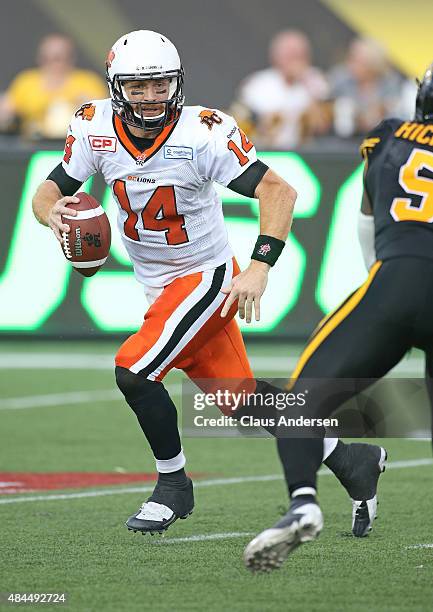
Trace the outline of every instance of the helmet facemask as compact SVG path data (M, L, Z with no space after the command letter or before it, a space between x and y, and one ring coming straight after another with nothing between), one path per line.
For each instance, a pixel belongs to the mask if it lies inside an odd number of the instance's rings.
M156 137L164 128L177 122L179 118L184 102L183 87L183 79L184 73L182 67L178 70L155 73L115 74L111 80L107 71L107 80L111 95L113 110L124 123L144 130L149 133L151 137ZM123 84L127 81L154 80L169 79L169 95L167 99L158 101L131 102L126 95ZM164 110L161 114L152 117L146 116L146 110L142 107L148 107L153 105L158 106L164 105Z
M421 82L417 80L418 88L416 100L415 120L420 122L433 121L433 63L427 70Z

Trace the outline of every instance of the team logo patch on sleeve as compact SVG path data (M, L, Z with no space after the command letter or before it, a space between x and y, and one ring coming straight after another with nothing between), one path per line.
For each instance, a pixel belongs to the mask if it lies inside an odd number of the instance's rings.
M106 64L107 68L111 67L113 61L115 57L115 54L112 48L108 53L106 60Z
M368 156L373 150L376 145L380 142L380 138L378 137L365 138L361 145L359 150L363 158L366 159Z
M91 148L96 151L101 151L116 152L117 144L117 138L109 136L100 136L90 135L88 136Z
M94 104L90 103L86 103L81 106L75 113L75 117L79 117L83 120L91 121L93 118L95 114L96 108Z
M193 150L191 147L183 146L176 146L164 145L164 159L184 159L193 160Z
M207 109L200 112L199 115L200 119L200 123L207 125L208 129L211 130L214 124L221 124L223 121L221 117L214 111Z

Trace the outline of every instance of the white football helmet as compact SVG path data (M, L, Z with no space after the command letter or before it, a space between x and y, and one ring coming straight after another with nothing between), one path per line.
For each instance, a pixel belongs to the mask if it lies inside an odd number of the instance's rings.
M108 54L106 62L106 76L111 97L113 110L127 124L153 132L157 134L166 126L178 121L184 103L183 86L183 79L184 73L176 47L164 35L148 30L138 30L125 35L117 40ZM170 79L168 100L160 102L146 102L146 107L150 104L165 104L165 111L157 116L149 117L145 116L141 105L136 103L132 106L125 93L123 86L124 81L154 79Z

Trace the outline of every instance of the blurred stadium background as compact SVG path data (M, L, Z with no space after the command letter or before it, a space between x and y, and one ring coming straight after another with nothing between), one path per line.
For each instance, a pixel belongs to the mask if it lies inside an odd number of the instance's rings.
M395 69L404 77L420 76L432 57L427 35L422 35L432 5L418 0L412 3L355 1L348 4L338 0L307 0L302 3L278 0L272 2L223 0L216 5L194 1L149 3L132 0L77 0L73 3L53 0L19 0L8 3L8 18L0 24L0 90L5 90L18 71L34 65L37 45L43 36L55 31L70 34L78 47L78 66L92 69L103 77L104 57L113 40L124 32L141 27L164 31L178 45L185 65L187 102L228 109L244 76L267 66L268 43L279 30L289 27L303 30L311 41L314 64L325 70L341 61L350 41L359 34L375 37L384 46ZM26 141L14 135L0 135L0 173L3 201L0 211L0 328L2 334L71 337L119 335L136 328L142 317L143 297L130 272L130 268L119 240L115 238L110 261L93 279L85 280L70 271L59 250L29 213L33 190L61 157L62 141ZM361 161L358 155L359 138L344 140L327 136L290 151L261 151L260 156L290 181L299 192L294 228L283 258L273 272L264 303L262 322L244 328L248 338L304 339L324 313L332 308L366 277L356 236L356 218L361 190ZM241 265L246 262L256 233L257 203L222 189L228 227ZM116 207L98 177L88 188L104 203L113 219ZM425 19L414 18L421 13Z

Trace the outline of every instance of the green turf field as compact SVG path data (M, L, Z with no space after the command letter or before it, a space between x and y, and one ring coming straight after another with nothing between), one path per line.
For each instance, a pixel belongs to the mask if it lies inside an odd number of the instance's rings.
M433 606L433 474L430 443L426 441L386 440L391 465L381 480L379 518L371 537L356 541L350 534L350 505L343 490L331 474L324 473L319 477L320 500L325 516L325 528L319 540L298 549L281 570L268 575L253 576L244 569L241 552L251 537L276 520L287 499L273 440L264 439L184 439L188 470L203 474L196 481L196 506L193 516L172 526L164 537L145 537L127 531L123 524L146 497L151 484L137 483L97 487L8 494L0 494L0 592L68 592L68 610L91 611L179 610L234 611L349 611L430 610ZM116 392L110 363L115 345L101 343L47 344L3 343L0 350L0 472L151 472L155 468L132 413ZM257 374L288 376L298 347L256 346L249 349ZM414 374L420 364L417 355L402 367ZM178 390L179 375L171 375L167 383ZM14 609L5 603L0 609Z

